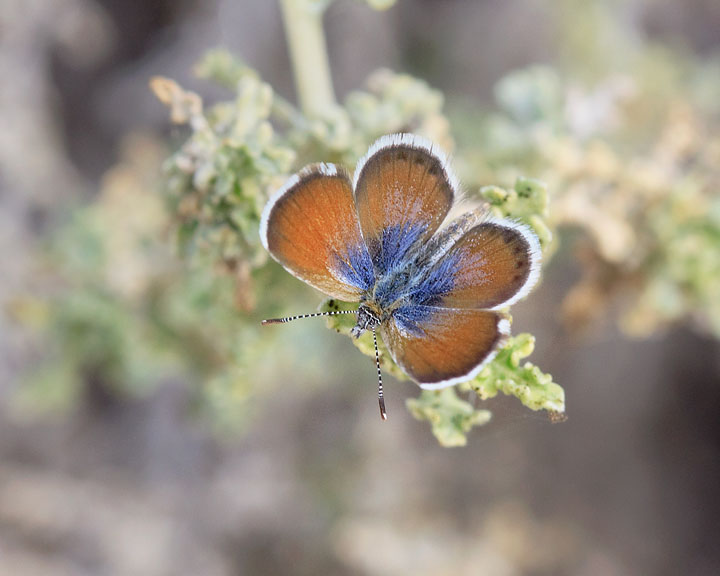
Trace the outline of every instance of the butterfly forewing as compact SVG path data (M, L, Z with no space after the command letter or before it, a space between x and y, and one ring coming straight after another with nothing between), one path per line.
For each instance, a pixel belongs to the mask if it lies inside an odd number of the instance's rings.
M381 138L370 150L367 156L359 162L355 172L355 199L360 225L372 259L376 275L385 274L406 260L409 253L431 237L441 224L452 206L457 185L444 155L433 148L432 143L419 137L408 135L394 135Z
M526 295L537 281L541 255L537 237L524 225L509 221L487 221L474 227L462 236L435 265L431 275L442 275L446 280L443 292L437 300L436 305L449 308L460 308L489 309L509 305Z
M347 301L357 301L374 283L374 275L370 258L361 233L354 205L351 182L347 174L333 165L321 164L307 168L292 178L270 201L263 212L260 235L263 243L273 257L295 276L332 297Z

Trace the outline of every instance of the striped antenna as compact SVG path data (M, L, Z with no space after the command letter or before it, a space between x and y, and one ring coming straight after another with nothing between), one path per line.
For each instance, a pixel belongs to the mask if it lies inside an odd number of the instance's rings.
M382 378L379 359L379 354L377 342L376 331L375 326L372 329L374 344L376 364L378 379L378 398L380 413L382 420L387 420L387 416L383 394Z
M285 323L300 319L345 314L357 314L357 310L339 310L335 311L331 311L299 315L281 318L274 318L262 320L262 325Z

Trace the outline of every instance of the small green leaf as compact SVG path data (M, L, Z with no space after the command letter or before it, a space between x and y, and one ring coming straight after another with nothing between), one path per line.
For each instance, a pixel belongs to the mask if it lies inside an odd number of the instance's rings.
M431 424L433 433L442 446L451 447L466 445L468 432L475 426L481 426L487 424L491 418L491 412L487 410L475 410L471 404L457 396L456 388L450 387L441 390L433 391L423 390L418 399L407 399L406 405L411 414L417 419L427 421Z
M231 89L235 89L238 83L244 76L249 75L254 77L258 76L256 71L249 67L238 57L223 49L214 49L208 51L195 66L194 70L195 74L201 78L205 78L210 79L221 85Z
M517 180L513 189L505 189L498 186L486 186L480 189L480 195L490 204L492 212L497 216L519 220L529 225L535 231L539 238L544 252L551 243L553 237L551 229L545 221L548 210L548 194L546 184L536 179L520 177Z
M520 365L522 359L530 355L534 349L535 340L532 335L525 333L511 338L495 359L484 368L475 379L468 383L482 399L495 397L499 392L517 397L527 407L533 410L546 410L555 414L563 413L565 409L565 400L563 387L552 381L552 376L544 373L536 366L528 362Z

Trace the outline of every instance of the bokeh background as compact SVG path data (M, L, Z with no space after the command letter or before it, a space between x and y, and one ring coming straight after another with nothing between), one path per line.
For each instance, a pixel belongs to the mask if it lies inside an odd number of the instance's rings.
M532 361L566 389L568 419L557 425L506 397L489 402L494 420L470 433L465 448L445 448L404 409L404 400L418 395L414 384L390 379L386 389L390 421L378 421L372 362L320 321L260 330L257 320L265 314L310 312L322 298L272 265L218 272L186 263L176 249L163 198L163 162L187 137L187 127L174 126L147 85L154 74L172 78L210 103L231 98L228 91L192 73L206 51L221 46L253 68L288 102L296 99L279 6L268 0L0 0L0 302L0 575L343 574L494 575L710 575L720 573L720 327L711 309L720 253L717 118L720 99L720 4L713 0L542 1L400 0L387 11L374 11L361 1L337 0L324 17L335 90L341 101L379 67L410 73L443 93L459 160L481 183L507 185L518 171L550 182L550 219L557 193L558 243L537 291L514 308L514 331L528 331L538 339ZM678 168L660 176L669 188L688 194L688 182L702 182L694 207L708 236L689 244L701 263L684 287L706 296L662 314L647 301L655 292L626 290L644 281L645 268L632 267L633 245L619 256L612 241L648 222L607 190L623 189L627 200L639 186L620 165L643 155L658 165ZM615 160L567 172L567 164L588 140L584 131L553 127L552 112L582 85L643 96L619 119L603 112L608 99L586 100L593 135L618 122L621 128L604 140ZM505 77L532 66L513 86L551 94L524 121ZM511 115L525 147L507 145L508 129L485 133L480 115ZM684 215L671 212L659 225L673 247ZM563 193L584 186L586 203L574 204ZM667 249L662 269L686 258ZM648 130L659 117L671 124L671 132ZM660 291L662 304L678 295Z

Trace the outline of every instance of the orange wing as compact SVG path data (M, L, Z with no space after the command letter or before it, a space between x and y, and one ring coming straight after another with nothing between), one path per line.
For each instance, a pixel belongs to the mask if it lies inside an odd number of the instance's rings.
M474 227L464 234L446 254L440 259L431 273L432 277L442 275L452 287L443 294L436 305L449 308L480 308L489 309L510 305L526 295L535 284L539 276L541 252L537 236L526 225L506 220L490 220Z
M350 179L346 173L333 165L321 164L308 167L290 179L285 186L274 195L264 209L261 221L260 234L263 244L273 257L295 276L332 297L347 301L358 301L374 284L372 264L361 233L354 205Z
M355 201L363 235L367 243L376 273L383 274L402 261L410 249L419 245L430 238L445 218L453 203L457 182L447 162L446 156L429 141L417 136L406 134L397 134L380 138L357 165L354 177Z
M421 306L413 308L410 312L413 317L411 330L392 319L382 326L382 335L396 363L424 389L437 389L453 385L473 378L487 362L493 358L509 333L510 323L502 313L483 310L434 308Z

